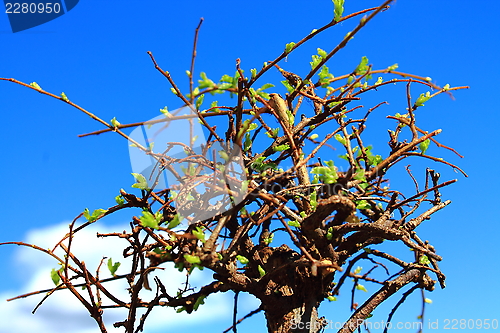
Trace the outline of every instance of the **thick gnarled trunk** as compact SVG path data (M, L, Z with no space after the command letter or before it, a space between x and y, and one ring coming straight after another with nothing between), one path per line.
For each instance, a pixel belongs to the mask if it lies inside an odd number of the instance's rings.
M267 322L268 332L275 333L315 333L320 331L323 326L322 321L318 316L317 309L326 294L333 287L332 282L333 271L329 271L322 269L317 269L314 275L310 266L301 264L301 259L300 255L286 246L282 246L271 251L267 248L258 254L263 263L266 274L255 284L246 290L261 300Z
M304 302L301 306L288 310L287 309L288 306L286 298L280 306L264 307L267 322L268 332L273 333L287 333L291 332L296 333L315 333L320 331L324 324L324 321L320 318L318 318L317 307L320 303L316 301Z

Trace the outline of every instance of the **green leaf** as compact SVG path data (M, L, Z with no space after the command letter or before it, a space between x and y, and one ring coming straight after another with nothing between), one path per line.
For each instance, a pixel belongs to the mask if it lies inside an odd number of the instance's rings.
M206 295L202 295L198 297L194 305L193 306L193 310L196 311L199 307L201 305L205 304L204 301L206 297Z
M332 184L336 182L338 178L337 170L335 166L333 161L327 161L325 162L326 166L315 167L311 169L311 173L317 175L318 175L317 179L325 184Z
M86 219L89 220L91 215L89 209L87 208L85 208L83 214Z
M371 185L367 182L363 182L357 185L359 186L359 187L364 190Z
M277 152L280 151L284 151L290 149L290 148L289 144L284 144L276 146L273 147L273 151Z
M60 284L60 277L58 273L58 272L62 272L62 268L58 270L57 270L53 268L51 271L50 276L51 274L51 278L54 284L57 286Z
M62 92L61 95L62 100L67 101L65 102L69 102L69 100L64 92Z
M268 245L273 241L274 237L274 233L270 233L268 237L263 239L263 242L267 245Z
M90 212L88 208L85 208L84 212L83 213L84 217L86 218L88 222L93 222L103 215L103 214L107 212L107 210L103 209L97 209L92 212L92 214L90 214Z
M324 59L327 55L327 52L320 48L317 48L318 55L322 58Z
M366 288L362 285L361 284L357 284L356 287L357 290L362 290L360 291L368 292Z
M182 215L176 214L172 220L171 220L167 226L167 228L171 229L179 225L183 219Z
M201 264L201 259L199 257L194 255L184 254L183 256L185 260L189 263L194 264Z
M313 211L315 210L318 205L317 196L317 192L314 192L310 194L309 198L311 207L312 207Z
M187 176L191 176L191 177L195 176L196 172L196 166L195 168L194 164L189 164L189 165L187 168L181 165L180 168L185 175ZM189 154L189 153L185 151L188 156ZM225 154L224 156L226 156Z
M199 87L197 87L193 89L192 95L193 97L198 95L199 93ZM187 96L190 97L190 95Z
M261 156L257 158L256 158L254 162L251 163L251 168L260 171L259 168L261 168L266 158L265 156Z
M432 300L428 298L424 298L424 302L428 304L432 304L433 301Z
M291 42L291 43L286 44L285 53L290 53L293 48L294 47L296 43L295 42Z
M343 155L339 155L339 158L341 158L347 161L349 161L349 158L347 153Z
M285 87L287 89L288 93L290 93L294 91L295 89L294 87L290 85L290 83L286 80L282 80L284 81L280 81Z
M250 70L251 74L251 75L252 80L255 76L256 78L257 72L258 71L254 68Z
M255 89L253 88L249 88L249 93L253 100L254 98L255 100L255 96L257 96L257 93Z
M113 277L117 275L115 274L117 270L120 266L121 264L120 262L116 262L113 264L112 258L109 258L107 263L108 269Z
M299 222L294 220L295 221L289 221L286 223L290 226L291 226L295 227L300 228L300 226L301 226Z
M310 137L310 139L314 140L318 138L320 136L317 134L312 134Z
M422 154L426 154L425 153L427 150L430 144L430 139L426 139L426 140L419 144L419 149L421 150Z
M240 71L236 70L235 73L234 77L233 78L233 84L235 84L236 85L238 81L238 77L239 78L241 77L240 72ZM244 72L243 70L241 71L242 73Z
M417 107L424 106L424 103L428 101L431 97L431 96L430 92L426 92L425 94L422 93L417 99L415 103L416 108Z
M148 211L144 211L143 210L142 215L140 218L141 224L143 227L147 227L155 229L159 229L159 224L164 216L159 212L158 212L154 215Z
M355 71L356 74L360 75L365 74L368 70L368 58L365 56L363 56L361 61L360 63L357 67Z
M243 148L244 152L248 151L250 148L252 144L250 133L246 133L245 136L244 146Z
M249 180L244 180L246 181L242 181L241 184L240 190L240 194L245 195L247 193L248 189Z
M111 122L112 126L117 127L119 127L121 125L120 122L119 123L116 119L116 117L115 117L111 119Z
M271 169L275 170L277 167L278 166L274 163L273 162L263 163L256 161L251 164L252 169L257 170L255 171L263 172L267 170L267 169ZM264 157L260 157L264 159L266 158ZM260 158L256 159L259 160Z
M266 132L266 135L270 138L276 138L278 135L280 128L274 128L276 129L272 129L272 133Z
M323 59L321 56L316 55L312 55L312 61L310 63L312 69L314 69L320 64Z
M357 204L356 208L359 209L371 209L371 205L365 200L360 200L356 202L358 203Z
M338 134L335 135L334 138L343 145L345 146L346 144L346 140L342 135L338 133Z
M379 155L375 155L371 152L372 148L372 146L369 146L365 148L365 153L368 160L367 161L370 166L375 166L379 164L383 160L381 156ZM362 156L361 151L357 152L359 153L358 156Z
M359 274L362 270L362 268L363 267L359 266L354 270L354 274Z
M360 180L366 182L365 171L364 169L358 169L353 177L356 180Z
M118 205L120 205L120 206L124 204L125 202L124 198L120 195L119 195L115 197L115 200Z
M294 125L294 120L295 118L292 112L291 112L287 107L286 112L287 115L288 121L292 128Z
M248 259L245 257L241 255L237 255L236 258L242 265L245 265L249 263L249 259Z
M201 72L200 74L201 80L198 80L199 87L200 89L211 88L215 87L215 83L212 80L208 79L208 78L205 72Z
M178 269L179 272L182 272L184 269L184 263L182 261L178 261L180 262L175 263L174 267Z
M221 90L225 90L229 89L233 87L233 84L231 83L224 83L220 85L217 87Z
M256 129L257 127L258 129L258 124L254 123L255 122L250 123L250 119L248 119L244 121L243 125L238 133L238 137L240 137L244 132L248 132Z
M334 19L337 23L340 20L344 11L344 0L332 0L334 5Z
M136 173L131 173L134 177L136 181L136 183L132 185L133 188L137 188L143 190L148 190L148 185L146 179L142 174Z
M263 277L266 273L266 271L260 266L262 265L258 265L258 269L260 277Z
M213 101L210 106L210 108L213 108L212 111L213 112L219 113L220 111L220 109L214 107L218 106L217 103L218 105L218 101Z
M431 263L427 256L425 255L421 255L419 259L419 263L423 265L427 265L431 264Z
M320 72L318 73L320 84L321 82L321 87L324 88L328 87L330 80L334 78L333 73L332 75L329 71L329 68L325 65L323 65Z
M221 77L220 82L230 83L233 83L233 77L230 76L226 74L225 74Z
M29 84L30 86L35 88L39 90L44 90L35 82L33 82Z
M205 233L204 235L203 228L201 227L197 227L196 229L192 231L192 234L203 243L205 243L206 242L205 237Z
M392 65L387 68L388 71L393 71L397 69L398 68L398 64L396 63Z
M200 95L196 101L196 108L199 110L203 102L204 98L205 95Z
M276 86L270 83L267 83L265 84L260 88L256 91L260 91L274 87Z
M326 236L327 240L332 240L333 236L333 228L331 227L329 227L327 231L327 232Z
M330 301L337 301L337 298L334 296L329 296L326 298Z
M222 150L220 151L218 151L219 156L225 160L223 161L227 161L225 162L229 161L229 156L226 151Z

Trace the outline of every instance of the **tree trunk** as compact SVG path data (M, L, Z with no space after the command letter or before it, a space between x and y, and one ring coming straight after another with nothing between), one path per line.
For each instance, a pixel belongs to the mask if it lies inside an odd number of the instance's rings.
M251 293L261 300L267 321L268 333L317 333L323 328L323 320L318 317L317 308L325 296L325 292L330 290L334 286L331 284L333 272L318 271L313 275L310 266L300 264L302 259L298 253L285 246L272 249L266 247L259 254L259 259L263 262L264 269L267 273L254 284L248 287L245 291Z
M320 303L317 301L313 301L305 302L300 306L287 310L288 306L288 300L284 297L281 304L278 306L264 306L265 314L267 322L268 332L273 333L287 333L291 332L296 333L316 333L320 331L324 325L324 321L320 318L318 318L317 307Z

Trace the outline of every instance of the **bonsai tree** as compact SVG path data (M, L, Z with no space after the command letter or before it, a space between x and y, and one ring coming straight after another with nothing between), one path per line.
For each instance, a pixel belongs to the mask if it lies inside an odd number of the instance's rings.
M121 124L116 118L106 121L73 102L64 93L57 95L44 90L35 81L29 84L1 77L67 103L102 124L105 129L85 135L113 132L129 140L131 153L153 161L146 169L134 171L135 182L129 190L121 189L114 205L105 209L85 210L73 220L66 235L51 250L20 242L3 243L27 246L53 257L61 266L50 273L56 287L31 294L69 290L85 307L102 332L107 332L102 313L119 308L128 309L127 317L113 325L130 333L142 331L150 313L157 307L172 307L190 313L197 310L211 294L228 291L249 293L261 301L260 307L250 314L264 311L268 332L319 332L327 323L317 312L322 301L334 301L342 288L351 286L353 295L367 283L376 284L378 289L361 304L351 301L352 313L339 332L354 332L376 307L398 292L400 299L388 316L388 321L409 295L420 290L433 291L436 283L445 288L445 276L437 265L442 259L431 244L417 236L417 227L451 202L441 198L440 189L457 180L440 181L440 173L427 168L421 181L407 168L408 177L415 183L415 191L402 193L397 180L389 182L390 171L410 157L435 161L464 173L459 167L426 152L430 144L456 152L436 140L439 129L424 130L417 126L416 113L431 98L467 87L436 86L430 78L399 71L397 64L384 68L373 68L367 57L355 60L349 73L332 73L326 64L363 28L377 15L388 8L392 1L344 16L343 0L333 0L334 14L331 22L305 36L302 40L284 45L282 53L273 60L264 62L261 68L245 69L238 58L234 75L223 75L219 81L214 81L201 71L196 85L194 66L199 25L196 31L192 60L186 89L159 65L152 53L148 52L153 65L168 81L183 107L174 111L163 108L160 117L139 123ZM98 237L123 239L123 257L120 262L109 259L107 265L112 277L102 278L99 273L104 265L89 268L72 249L72 242L81 230L113 213L133 207L129 230L103 234ZM390 129L372 128L388 138L388 149L373 148L366 136L369 116L382 112L385 100L364 99L368 93L389 91L394 84L406 86L407 107L394 115L387 116ZM311 43L316 36L348 20L358 20L358 24L330 52L317 48L307 73L293 73L284 60L305 43ZM183 288L175 292L169 282L155 276L155 271L165 267L185 272L187 279L198 269L211 270L214 276L200 288ZM402 253L387 252L380 244L398 241L413 252L414 258L406 260ZM111 292L108 285L126 280L129 298L121 299ZM284 79L275 84L264 81L267 73L279 72ZM117 273L117 269L124 260L129 262L129 271ZM369 262L373 267L363 273L357 264ZM215 99L218 95L229 96L221 106ZM373 273L375 267L383 267L387 276ZM234 316L232 330L240 322ZM414 88L425 92L412 95ZM141 130L125 134L128 128Z

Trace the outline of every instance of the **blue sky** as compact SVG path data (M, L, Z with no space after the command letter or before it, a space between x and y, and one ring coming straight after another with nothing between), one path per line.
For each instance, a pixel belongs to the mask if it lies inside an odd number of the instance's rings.
M123 124L158 117L160 108L167 106L172 110L182 105L171 93L168 83L154 68L146 52L151 50L162 68L168 70L183 90L187 88L185 70L189 69L194 29L202 16L205 20L200 33L195 75L202 71L215 81L224 74L234 74L236 58L240 58L243 69L259 68L264 61L274 59L289 42L295 41L333 19L332 1L192 1L188 2L132 1L110 2L82 0L73 10L53 21L23 32L12 34L5 12L0 13L0 77L14 78L27 83L35 81L45 90L57 94L64 92L71 100L106 120L116 117ZM385 68L397 62L401 71L432 77L438 85L467 86L471 89L456 92L454 101L444 94L426 103L417 116L421 127L427 130L444 129L438 140L457 149L466 158L460 159L448 151L432 146L428 152L457 164L469 174L468 179L442 165L431 163L442 175L442 180L458 178L459 182L443 190L443 198L452 200L452 204L419 227L421 237L430 241L444 258L440 266L447 277L447 288L427 295L434 302L427 306L426 320L439 321L439 331L444 330L445 319L500 320L498 283L500 274L496 249L498 215L495 208L499 198L493 179L498 161L497 80L500 71L497 65L500 35L499 1L485 1L480 5L467 1L418 1L398 0L389 11L382 13L329 63L333 75L348 74L366 55L375 68ZM1 201L3 226L0 241L38 240L46 244L85 208L96 209L112 205L120 187L128 190L133 182L126 140L109 133L80 139L77 135L101 129L99 124L66 104L9 82L0 81L0 111L4 125L0 135L4 157L0 166L2 181ZM4 246L0 248L0 309L12 319L0 324L0 332L28 332L37 326L37 332L56 332L52 318L68 324L77 320L83 325L65 327L64 331L78 333L97 332L87 315L68 305L65 311L57 308L58 301L50 301L33 317L30 312L40 299L35 297L8 303L3 300L37 288L51 287L49 273L53 263L31 252ZM168 317L172 327L188 332L198 330L196 320L204 320L206 332L220 332L231 324L231 295L223 295L186 322L186 317ZM280 66L301 75L307 73L311 54L319 47L329 51L353 26L346 23L308 43ZM382 137L372 138L381 145L387 141L386 129L394 125L382 117L404 111L404 88L382 91L374 97L392 103L379 114ZM348 313L345 305L326 304L320 308L321 315L332 321L344 320ZM418 301L415 297L402 311L397 320L413 322L418 314ZM346 0L345 14L383 2ZM128 216L116 214L103 222L103 228L126 225ZM263 324L263 315L257 316L240 327L243 333ZM251 311L259 303L243 297L239 314ZM412 159L412 168L423 179L422 163ZM84 237L94 242L95 230ZM153 332L160 326L160 321L149 329ZM70 304L69 300L63 297L59 301ZM92 258L100 258L97 249ZM101 251L114 251L109 247Z

